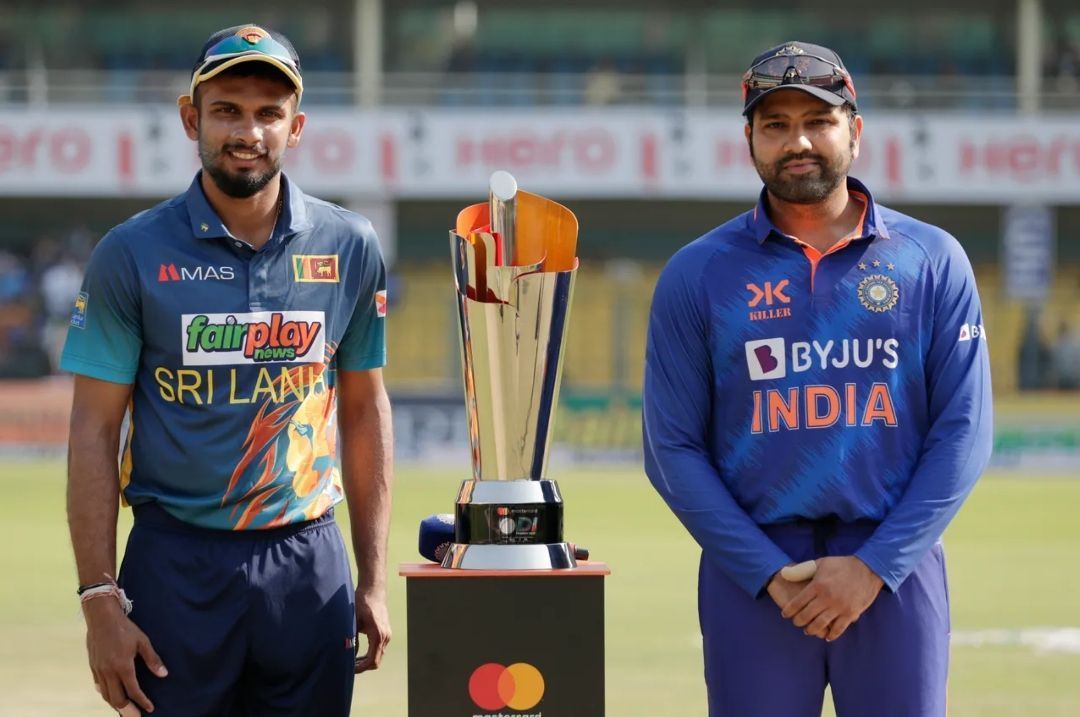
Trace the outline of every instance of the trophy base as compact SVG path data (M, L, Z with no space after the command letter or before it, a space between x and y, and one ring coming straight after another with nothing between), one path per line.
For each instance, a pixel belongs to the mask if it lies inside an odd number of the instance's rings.
M575 568L577 564L573 551L566 542L546 544L525 544L503 545L452 544L446 553L441 567L466 570L542 570Z

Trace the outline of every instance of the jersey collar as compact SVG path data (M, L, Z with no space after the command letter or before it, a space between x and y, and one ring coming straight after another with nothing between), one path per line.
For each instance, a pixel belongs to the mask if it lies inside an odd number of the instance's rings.
M875 236L888 240L889 235L879 208L869 190L861 181L849 176L846 181L849 191L861 193L867 198L866 215L864 219L865 232L863 238ZM760 193L758 202L754 209L749 215L749 228L757 242L761 244L772 235L779 236L785 236L771 221L766 210L767 204L767 191L764 187Z
M229 232L208 201L201 187L201 170L195 176L185 195L185 200L193 236L207 239L232 238ZM282 189L284 196L281 216L270 241L275 242L311 228L312 225L307 214L305 196L298 186L282 173Z

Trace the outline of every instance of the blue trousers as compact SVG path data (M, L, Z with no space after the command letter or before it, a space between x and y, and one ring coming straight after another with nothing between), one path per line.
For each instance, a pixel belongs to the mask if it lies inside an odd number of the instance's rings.
M832 644L806 634L783 616L768 594L752 599L703 555L699 573L699 614L704 643L704 658L710 717L820 717L826 684L830 685L838 717L945 717L950 624L944 556L939 542L895 593L884 588L871 607ZM802 523L763 527L765 531L796 563L813 558L853 554L874 530L874 524Z
M347 553L331 512L309 523L264 531L219 531L196 528L173 517L155 504L135 507L135 522L128 541L118 582L135 604L130 618L145 632L170 673L164 679L152 675L140 658L136 658L138 683L155 705L155 717L347 717L351 704L356 629L353 585Z

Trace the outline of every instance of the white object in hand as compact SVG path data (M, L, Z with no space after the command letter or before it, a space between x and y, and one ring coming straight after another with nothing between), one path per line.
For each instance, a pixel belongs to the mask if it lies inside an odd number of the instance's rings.
M816 563L813 559L800 563L786 566L780 570L780 576L790 582L803 582L812 579L816 572Z

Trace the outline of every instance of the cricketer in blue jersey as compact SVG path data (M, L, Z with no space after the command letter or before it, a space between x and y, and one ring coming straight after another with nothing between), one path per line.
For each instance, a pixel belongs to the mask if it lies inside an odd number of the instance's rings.
M858 151L862 124L852 80L835 51L794 41L759 55L744 77L746 133L755 165L765 185L757 206L680 249L664 269L655 290L648 333L643 416L646 471L653 485L701 547L699 602L710 716L819 717L827 683L840 717L934 717L945 714L949 632L948 598L940 537L987 464L991 446L991 386L983 318L970 264L957 241L944 231L877 204L868 188L846 174ZM782 568L811 559L817 573L801 582Z
M180 99L180 117L188 137L196 142L203 167L187 191L114 227L95 248L73 315L61 365L76 375L71 428L68 509L94 681L107 702L122 713L212 717L227 715L348 715L355 672L377 668L390 635L386 603L386 548L390 501L390 415L380 370L385 362L386 276L376 236L367 219L306 195L280 171L285 152L300 142L306 116L298 110L303 87L298 56L286 37L251 24L218 31L205 43L193 70L190 91ZM119 576L114 580L117 507L120 497L135 513ZM347 499L359 577L356 588L332 506ZM357 630L367 637L367 652L357 658Z

